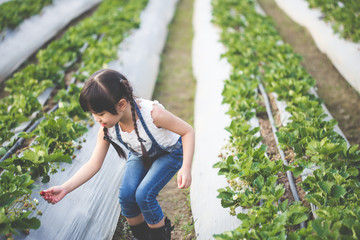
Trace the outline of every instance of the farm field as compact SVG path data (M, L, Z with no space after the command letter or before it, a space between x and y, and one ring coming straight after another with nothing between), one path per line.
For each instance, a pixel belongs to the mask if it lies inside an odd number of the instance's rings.
M158 199L165 213L175 226L171 239L360 239L360 173L360 94L356 87L356 77L349 80L342 67L327 53L322 52L312 32L291 19L292 13L281 5L282 0L170 0L165 3L160 0L95 0L87 1L61 0L47 1L31 0L0 2L0 12L15 12L0 17L0 54L15 60L9 65L4 58L0 61L0 171L0 239L99 239L132 239L130 228L120 214L118 190L125 167L125 161L120 159L111 148L99 173L56 205L47 204L40 196L41 190L63 182L76 172L89 158L95 142L98 125L91 116L80 109L78 97L85 80L98 69L111 68L125 73L134 86L136 95L158 100L169 110L193 126L196 133L196 141L192 172L193 178L191 189L178 190L175 176L160 193ZM337 40L360 51L359 34L357 30L360 5L356 0L346 1L295 0L309 6L309 14L320 14L318 18ZM67 6L73 10L70 18L55 24L47 17L57 11L59 15ZM32 39L31 26L42 24L47 40ZM14 55L25 35L36 44L26 44ZM14 9L22 3L24 8Z

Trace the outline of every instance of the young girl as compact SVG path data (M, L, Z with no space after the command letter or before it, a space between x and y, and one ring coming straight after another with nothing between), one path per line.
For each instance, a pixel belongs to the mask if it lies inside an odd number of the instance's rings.
M170 233L173 228L169 219L165 218L161 208L156 199L159 192L170 180L178 172L177 180L178 188L188 188L191 183L191 166L194 148L194 132L191 126L184 121L167 111L157 102L134 97L132 88L126 78L117 71L106 69L95 72L85 84L80 95L80 104L84 111L90 111L95 119L101 126L98 133L96 146L90 160L80 168L76 174L60 186L55 186L44 191L44 199L50 203L54 204L61 200L66 195L87 181L99 171L102 165L110 144L114 146L120 156L125 158L125 151L114 142L118 140L129 152L126 165L126 169L121 183L119 196L122 214L126 217L135 238L141 240L150 239L155 240L170 239Z

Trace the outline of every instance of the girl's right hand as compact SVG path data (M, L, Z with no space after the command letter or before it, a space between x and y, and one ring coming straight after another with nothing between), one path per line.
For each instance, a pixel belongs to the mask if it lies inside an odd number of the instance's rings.
M62 199L64 198L67 193L66 189L64 187L60 186L55 186L41 192L43 192L43 198L49 203L54 204L58 202Z

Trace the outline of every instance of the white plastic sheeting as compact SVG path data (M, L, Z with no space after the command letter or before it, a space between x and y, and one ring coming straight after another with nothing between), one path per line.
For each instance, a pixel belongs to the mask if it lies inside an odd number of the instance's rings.
M0 0L0 5L6 2L11 1L9 0Z
M117 70L124 74L131 82L135 91L135 95L140 96L146 99L151 99L157 77L161 59L160 57L166 40L168 28L167 27L173 17L176 6L177 0L170 0L162 1L160 0L150 1L148 7L148 11L144 12L141 17L141 31L136 31L128 38L121 43L118 53L118 60L114 61L109 64L109 68Z
M123 173L125 161L119 158L114 150L110 148L101 170L89 181L68 195L61 201L55 205L48 204L42 199L38 193L33 193L33 197L37 198L39 202L38 210L42 211L43 215L39 218L41 222L41 227L37 230L31 230L29 235L20 235L15 237L15 239L31 239L35 240L42 239L57 239L61 240L84 239L111 239L114 232L120 211L119 204L117 200L118 191L117 190ZM47 184L40 184L42 190L55 185L60 185L74 174L90 157L95 146L97 130L99 129L97 125L90 129L86 136L87 140L83 147L77 154L76 158L71 165L62 163L62 167L66 168L66 172L60 172L51 176L51 181Z
M42 226L37 230L31 230L28 236L22 234L14 238L19 239L44 240L48 239L65 240L78 240L85 239L89 240L112 239L120 212L120 207L118 201L118 190L125 167L125 160L119 158L114 150L110 145L110 149L107 155L101 170L89 181L68 195L61 201L54 205L49 204L40 197L38 192L34 191L32 197L37 198L39 202L38 210L42 211L43 215L39 217ZM148 4L141 14L141 24L139 29L134 31L130 38L133 40L128 43L128 49L132 49L134 54L120 55L122 62L122 66L117 66L115 61L108 65L116 69L121 68L124 73L128 76L133 85L137 86L138 92L146 96L151 96L156 80L159 63L148 66L150 59L156 59L156 54L160 55L167 36L167 26L173 16L176 6L177 0L168 0L165 2L161 0L149 0ZM88 161L95 146L98 124L90 128L88 132L85 136L86 142L81 145L84 147L76 152L77 157L73 161L72 165L66 164L62 164L66 171L52 175L49 183L45 184L38 183L41 189L46 189L52 186L61 184L71 177L84 163ZM146 55L139 56L139 53L135 54L137 49L143 49L142 45L147 45ZM149 22L156 26L157 31L149 31ZM140 75L132 72L137 71L144 72ZM129 65L125 62L133 63L135 65ZM157 60L161 57L157 55Z
M102 0L54 0L53 4L45 7L44 8L41 14L32 17L26 20L22 23L13 31L8 31L4 39L0 44L0 83L2 81L22 64L22 63L62 29L72 20L93 7Z
M308 29L320 51L321 51L327 55L337 69L348 82L360 93L360 43L354 43L340 38L338 34L334 34L330 24L324 22L321 18L322 14L320 10L316 9L310 9L307 2L304 0L275 0L279 7L296 22Z
M213 239L213 234L217 234L234 229L241 224L240 220L229 214L229 209L226 209L221 206L220 199L216 198L218 194L217 189L228 186L225 177L217 174L218 170L212 167L219 159L217 156L222 152L222 146L225 146L228 135L224 128L230 124L230 118L225 113L227 110L227 106L221 104L222 100L222 91L224 84L224 80L230 76L231 65L224 59L220 59L220 55L225 51L223 45L219 43L219 34L220 30L215 28L211 23L211 0L195 0L194 7L194 16L193 20L194 30L194 36L192 52L193 70L194 75L197 81L197 86L195 104L195 125L196 137L195 154L192 169L192 175L193 179L190 191L192 215L194 219L197 238L201 240Z

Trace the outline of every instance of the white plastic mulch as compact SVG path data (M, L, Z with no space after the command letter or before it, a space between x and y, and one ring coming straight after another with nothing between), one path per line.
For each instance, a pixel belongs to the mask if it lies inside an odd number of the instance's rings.
M125 166L125 160L119 158L111 145L108 153L100 171L89 181L68 195L61 201L54 205L49 204L43 200L35 190L33 196L39 200L38 210L42 211L43 215L39 217L42 226L37 230L31 230L28 236L21 234L14 239L28 239L37 240L41 239L74 240L85 239L89 240L112 239L120 213L120 206L118 202L118 191ZM109 67L120 70L128 77L135 87L140 96L145 97L151 96L156 80L160 57L167 34L167 26L171 20L176 7L177 0L149 0L147 7L142 11L140 28L132 32L130 37L131 41L127 41L125 48L123 43L119 48L119 61L109 62ZM99 125L95 124L85 136L86 140L81 150L76 151L76 157L71 165L67 164L61 164L66 170L51 176L50 182L46 184L37 183L41 186L39 191L55 185L60 185L70 178L82 165L88 161L95 146L97 133ZM156 31L150 31L149 23L156 24ZM141 53L145 44L147 51ZM151 66L146 66L150 61L154 61Z
M45 7L40 14L31 17L25 20L13 31L7 31L5 37L0 43L0 82L1 82L24 62L35 52L75 18L93 7L102 0L54 0L53 4Z
M224 84L224 80L228 78L230 74L231 67L225 59L220 59L220 55L224 52L224 48L219 42L219 37L220 29L215 28L210 22L212 17L211 0L195 0L193 24L194 26L193 54L192 58L193 64L193 72L197 82L197 86L195 104L195 125L196 137L195 154L192 169L192 174L193 180L190 192L192 213L195 223L196 238L202 240L213 239L213 234L221 233L228 230L233 230L242 223L236 217L229 214L229 209L222 208L220 201L216 196L218 195L217 189L228 186L225 177L217 175L218 169L213 169L212 165L219 161L218 155L220 154L228 136L225 127L230 125L230 119L225 113L227 110L227 106L221 104L222 100L222 92Z
M330 24L324 22L321 18L322 14L320 10L316 9L310 9L307 2L304 0L274 0L282 10L297 23L305 27L310 33L319 49L325 54L326 54L333 64L346 80L360 93L360 43L356 43L340 38L339 34L334 34Z
M134 89L134 94L145 99L151 99L155 85L161 60L161 56L166 39L168 30L167 27L173 17L176 6L177 0L168 0L164 1L158 0L154 1L151 1L147 8L148 10L143 12L141 18L142 18L141 29L140 31L134 31L133 34L123 41L120 45L118 53L118 60L109 63L109 68L117 70L124 74L131 82Z
M0 0L0 4L2 4L9 1L11 0Z

